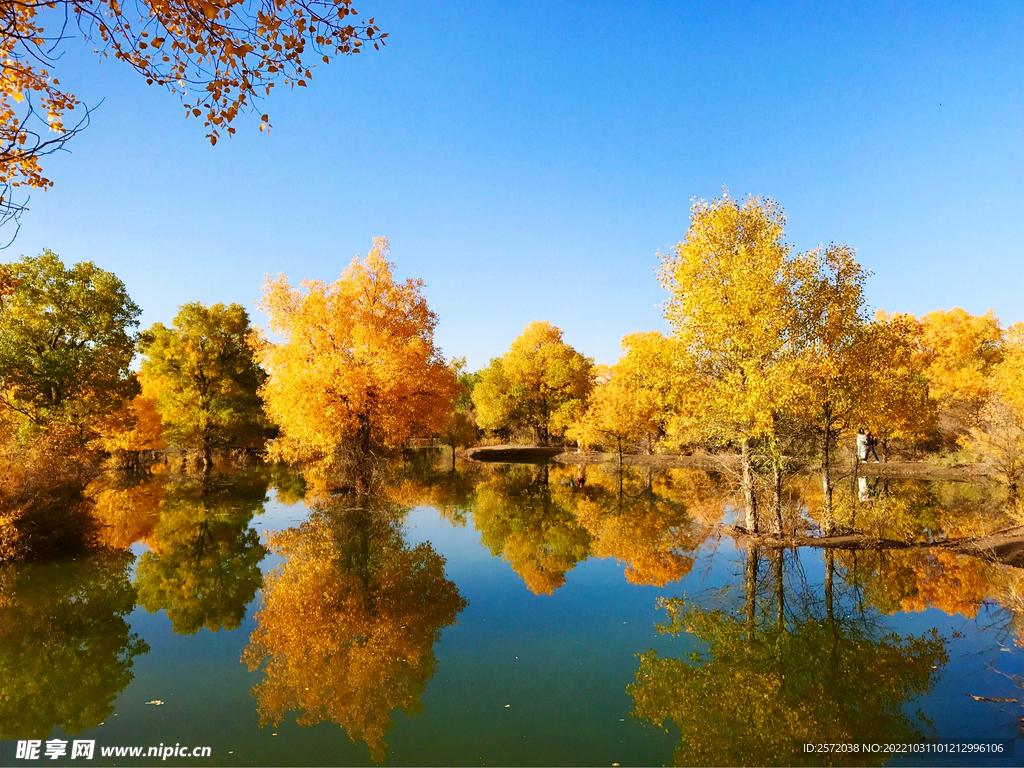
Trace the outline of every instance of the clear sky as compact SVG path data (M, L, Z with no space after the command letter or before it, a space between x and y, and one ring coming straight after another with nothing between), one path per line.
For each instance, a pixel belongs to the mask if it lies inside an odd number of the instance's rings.
M959 305L974 313L993 308L1005 323L1023 320L1024 234L1024 5L1018 2L771 3L425 2L361 0L355 6L390 34L386 48L317 67L308 88L276 93L260 105L275 125L269 136L258 133L258 115L237 120L237 136L210 147L200 121L184 119L179 101L112 60L100 64L88 44L73 42L56 70L61 82L97 108L91 127L63 154L45 161L56 188L34 194L20 234L6 258L51 248L67 262L90 260L118 274L144 310L143 324L170 320L181 302L239 301L253 312L266 271L331 280L379 234L389 237L399 276L421 276L439 321L437 339L447 356L466 356L472 369L501 353L530 320L546 318L562 328L568 341L599 362L614 363L624 333L663 328L655 254L685 236L691 197L754 193L774 197L787 209L787 238L799 251L832 241L852 243L874 275L867 286L872 306L918 313Z

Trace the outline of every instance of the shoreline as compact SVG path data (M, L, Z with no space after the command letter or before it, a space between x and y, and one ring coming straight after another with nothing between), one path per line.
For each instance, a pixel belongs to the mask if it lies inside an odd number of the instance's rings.
M487 463L535 463L552 462L571 465L588 465L613 464L617 462L617 454L590 451L582 454L559 447L511 445L481 446L468 449L463 454L465 458ZM922 461L891 461L882 463L861 463L858 468L859 474L866 477L878 477L941 480L975 480L988 479L986 474L974 466L941 467ZM622 458L623 466L649 467L656 469L686 468L710 471L732 471L739 458L730 454L716 455L652 454L624 454ZM840 462L832 468L839 472L851 472L854 468L847 462Z

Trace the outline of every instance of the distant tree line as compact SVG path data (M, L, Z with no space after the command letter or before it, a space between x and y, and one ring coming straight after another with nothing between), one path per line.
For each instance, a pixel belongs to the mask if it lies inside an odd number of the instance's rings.
M893 452L942 454L947 460L979 463L1014 491L1024 475L1024 324L1003 328L992 313L976 317L959 308L918 316L869 312L864 288L868 275L849 246L834 244L798 254L785 240L785 214L775 201L752 197L740 201L727 196L694 204L687 237L661 259L660 279L668 294L664 313L671 333L635 333L623 338L623 355L614 366L599 366L564 341L561 330L547 322L532 322L504 353L478 372L467 371L464 359L445 360L433 339L437 319L422 296L422 280L395 280L386 240L379 237L365 259L356 258L334 283L308 280L294 288L284 276L268 278L259 306L268 314L271 337L254 328L241 305L185 303L169 326L159 323L139 332L139 310L118 277L88 262L67 267L50 251L0 267L0 461L6 471L0 485L0 540L14 541L26 509L66 505L103 461L132 470L170 447L190 465L210 469L216 456L264 456L298 466L316 486L369 493L387 457L413 438L432 437L456 447L487 439L569 443L618 453L702 450L737 457L747 529L782 533L783 478L812 466L821 472L823 530L841 529L833 504L835 476L860 428L876 435L883 457Z

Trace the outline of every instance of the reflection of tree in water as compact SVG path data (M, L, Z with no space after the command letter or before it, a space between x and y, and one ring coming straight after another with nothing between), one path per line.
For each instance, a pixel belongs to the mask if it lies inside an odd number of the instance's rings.
M151 537L159 517L166 486L163 477L142 476L132 473L108 473L99 480L93 482L86 492L93 502L92 515L97 524L97 538L100 544L127 550L134 542Z
M807 589L788 596L782 550L761 557L753 548L747 554L745 611L711 610L684 598L664 601L668 619L658 630L670 634L689 633L704 646L686 658L664 658L652 650L641 655L635 682L626 689L634 699L634 715L664 726L669 720L680 729L681 741L674 754L676 765L784 765L823 761L804 754L801 745L827 737L830 742L883 742L921 740L930 726L921 713L911 717L904 710L908 701L927 692L947 658L944 641L935 632L903 638L877 629L870 614L859 613L837 586L831 552L826 552L826 574L823 597ZM845 764L882 762L888 757L880 753L872 756L834 754L824 760Z
M905 550L840 552L836 554L837 565L841 568L844 581L856 586L864 602L887 614L902 612L920 612L934 607L948 615L959 615L969 619L978 619L985 606L1003 609L990 614L993 622L1003 621L1005 634L1015 636L1014 641L1019 645L1024 637L1024 570L992 561L982 556L962 554L944 550L907 549Z
M693 566L695 550L708 532L707 522L720 518L726 501L719 481L709 473L678 470L657 473L578 468L560 465L542 466L517 465L496 467L477 485L472 518L484 544L495 556L502 556L535 594L551 594L565 583L567 573L590 556L613 557L626 565L626 579L632 583L662 586L685 576Z
M834 496L836 521L841 528L860 532L882 540L919 541L936 538L986 535L1007 527L1013 520L1007 516L1007 501L1005 491L992 483L972 483L936 480L904 479L860 475L852 473L836 486ZM815 477L797 477L788 484L813 522L822 525L822 500L820 484Z
M139 603L152 613L164 609L178 634L192 634L204 627L212 631L237 628L244 617L247 604L253 599L263 579L258 566L266 553L257 532L247 527L254 514L261 512L266 495L267 479L261 472L247 472L224 476L182 480L168 487L152 542L151 551L143 554L138 564L136 583L139 593Z
M428 449L419 451L409 451L410 461L393 469L391 481L382 489L383 494L389 501L406 507L429 506L438 511L442 518L457 526L465 526L474 503L475 491L483 470L477 461L458 461L454 467L447 460L441 468L436 460L441 452Z
M596 557L613 557L626 566L625 575L629 583L662 586L685 577L692 569L696 551L707 530L692 519L688 511L688 501L698 493L685 475L681 479L674 474L641 472L639 477L633 477L628 473L590 471L588 484L575 495L574 511L577 519L592 537L591 554Z
M134 656L149 651L146 645L129 627L124 617L134 608L135 592L128 580L132 554L103 549L75 559L0 567L0 739L47 738L56 726L73 735L102 723L113 711L115 699L133 678L132 667Z
M481 533L481 541L496 556L502 556L535 594L551 594L565 583L566 573L589 556L591 535L579 523L569 507L571 492L565 483L549 482L549 474L565 474L567 469L519 465L496 469L490 478L477 487L473 516L474 525Z
M266 678L254 687L261 723L279 723L288 711L300 710L299 724L312 725L326 721L338 723L354 741L364 739L375 762L385 759L384 737L396 708L412 714L421 710L420 698L436 667L433 647L442 629L452 624L466 603L444 573L444 560L427 542L411 547L404 542L398 516L385 510L327 508L314 511L304 524L271 536L271 549L288 559L267 577L256 627L242 658L252 671L262 667Z
M274 491L275 502L286 505L293 505L305 500L307 490L305 478L300 472L294 471L282 465L274 465L270 470L270 486Z

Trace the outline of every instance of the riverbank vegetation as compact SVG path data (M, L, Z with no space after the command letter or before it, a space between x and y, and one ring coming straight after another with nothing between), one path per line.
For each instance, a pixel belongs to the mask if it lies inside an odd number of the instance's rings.
M467 371L463 359L446 359L434 342L435 317L422 293L422 279L396 280L386 239L378 238L365 259L356 258L334 283L305 280L296 289L285 276L268 277L259 307L269 318L267 331L253 327L242 305L185 303L170 326L159 323L139 331L139 309L116 276L88 262L68 267L52 252L6 264L0 270L0 456L0 557L38 553L78 538L96 504L82 493L104 466L135 472L158 460L209 473L215 461L248 461L261 457L295 466L317 492L371 494L398 451L416 441L445 442L454 449L480 442L523 442L613 453L620 465L627 454L687 453L719 460L725 477L733 477L746 532L780 536L795 533L783 493L789 478L815 471L822 490L813 515L826 536L862 528L851 491L860 471L852 449L860 429L875 435L880 456L972 465L1005 486L1010 510L1024 474L1024 324L1005 328L992 313L974 317L960 308L916 316L869 310L868 272L857 263L854 248L837 243L798 253L785 241L785 212L772 200L724 196L694 204L686 237L660 259L667 332L633 333L623 339L623 356L612 366L599 365L569 344L551 322L535 321L482 371Z

